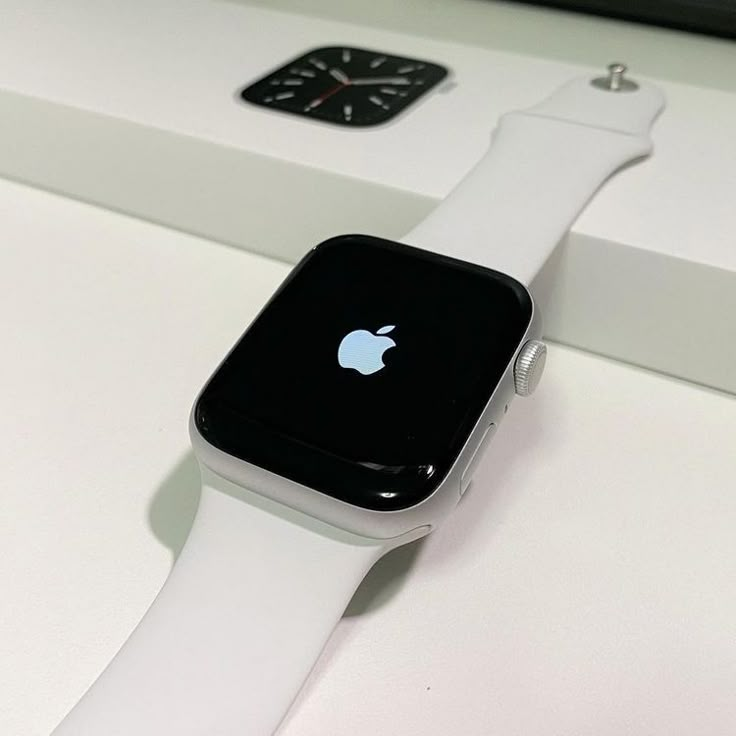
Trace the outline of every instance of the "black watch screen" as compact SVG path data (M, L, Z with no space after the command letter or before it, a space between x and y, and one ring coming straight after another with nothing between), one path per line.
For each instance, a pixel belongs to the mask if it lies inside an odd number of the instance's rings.
M231 455L346 502L368 509L388 511L410 507L426 499L439 485L452 466L513 357L532 319L532 303L527 290L508 275L397 243L366 236L352 235L333 238L316 247L297 265L209 381L195 407L195 423L201 435L212 445Z

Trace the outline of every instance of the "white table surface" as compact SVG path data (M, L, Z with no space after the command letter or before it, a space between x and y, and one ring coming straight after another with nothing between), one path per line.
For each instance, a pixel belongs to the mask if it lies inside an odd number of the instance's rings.
M360 588L280 732L285 736L337 734L476 735L734 734L736 728L736 403L731 397L553 345L544 382L533 399L516 401L469 491L446 525L423 542L398 551L380 563ZM4 471L0 508L0 735L46 736L114 654L159 589L188 530L196 502L197 476L187 437L187 415L196 390L288 270L283 264L0 180L0 401L0 463Z

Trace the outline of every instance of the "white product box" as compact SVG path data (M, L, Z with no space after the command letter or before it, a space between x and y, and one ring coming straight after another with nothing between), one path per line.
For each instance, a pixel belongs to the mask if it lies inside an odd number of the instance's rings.
M229 3L162 0L153 3L5 1L0 29L0 174L291 262L321 239L342 232L363 232L400 238L444 196L485 151L494 122L506 110L532 105L571 76L596 71L556 62ZM579 218L553 266L558 277L548 302L546 334L554 339L728 391L736 391L736 341L730 339L736 307L736 135L736 94L662 81L670 104L654 128L654 157L615 176ZM309 48L343 43L433 60L451 67L452 78L397 121L374 129L348 130L298 119L241 103L235 93L250 81Z

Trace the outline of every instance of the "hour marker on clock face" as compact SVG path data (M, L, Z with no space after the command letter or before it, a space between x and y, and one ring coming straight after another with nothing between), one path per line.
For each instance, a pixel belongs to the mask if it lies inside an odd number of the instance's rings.
M386 122L409 107L443 79L448 72L445 68L436 64L352 47L338 46L314 49L278 68L241 91L242 99L253 104L265 106L269 109L344 126L368 126Z
M314 66L321 71L324 71L328 68L324 61L315 57L311 57L308 61Z

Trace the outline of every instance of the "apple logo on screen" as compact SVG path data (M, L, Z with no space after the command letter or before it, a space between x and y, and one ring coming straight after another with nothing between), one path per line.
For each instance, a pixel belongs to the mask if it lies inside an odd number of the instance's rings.
M370 375L382 369L385 365L382 358L385 352L396 345L395 341L386 335L394 329L396 325L388 325L377 330L375 334L367 330L361 329L350 332L342 340L338 349L338 361L341 367L353 369L364 375Z

